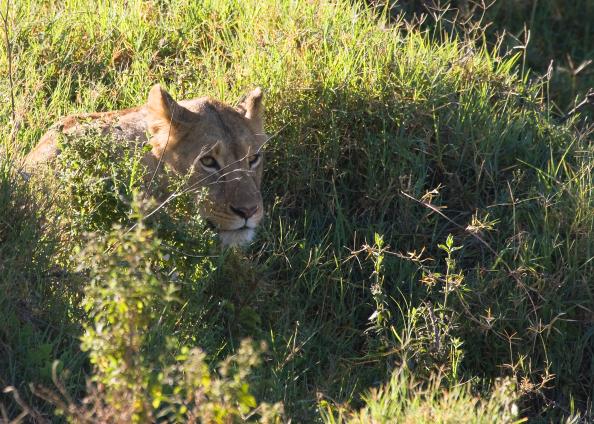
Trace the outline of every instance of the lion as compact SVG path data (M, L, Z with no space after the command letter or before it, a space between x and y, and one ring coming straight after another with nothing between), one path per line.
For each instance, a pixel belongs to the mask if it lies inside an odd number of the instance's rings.
M235 108L209 97L203 97L178 102L158 84L151 87L146 105L124 110L67 116L61 119L44 134L36 146L25 158L25 170L33 173L41 164L48 164L60 153L58 142L61 135L76 137L90 127L96 128L110 140L124 143L150 143L151 149L143 159L150 174L160 171L164 165L178 175L189 175L188 184L193 188L206 187L206 197L198 205L199 214L216 228L222 245L228 246L248 244L253 238L255 231L263 216L263 202L260 190L263 170L263 157L262 148L267 139L264 129L263 117L264 111L262 90L258 87L245 96L243 101Z

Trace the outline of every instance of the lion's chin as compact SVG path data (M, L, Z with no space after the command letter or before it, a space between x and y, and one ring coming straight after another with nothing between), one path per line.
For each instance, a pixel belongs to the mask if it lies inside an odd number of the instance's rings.
M251 228L244 228L236 230L219 230L219 238L223 246L239 246L247 244L252 241L255 233L255 229Z

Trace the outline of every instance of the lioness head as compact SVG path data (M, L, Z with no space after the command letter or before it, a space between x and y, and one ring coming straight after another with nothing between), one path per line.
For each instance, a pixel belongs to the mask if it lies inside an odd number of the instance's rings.
M217 228L223 245L245 244L252 239L256 228L263 216L263 205L260 190L263 167L263 157L261 149L266 139L263 127L263 92L258 88L249 93L238 107L234 108L212 99L206 98L177 102L159 85L155 85L150 91L146 109L146 116L153 156L161 160L179 174L191 173L189 183L192 188L207 187L207 197L201 201L199 208L201 215Z

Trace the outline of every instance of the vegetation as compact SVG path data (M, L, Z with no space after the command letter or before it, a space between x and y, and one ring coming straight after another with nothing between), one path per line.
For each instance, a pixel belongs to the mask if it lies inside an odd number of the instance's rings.
M392 15L397 16L403 13L410 19L422 19L423 14L441 15L440 19L427 19L422 23L427 27L434 27L436 23L449 31L476 28L477 22L482 22L481 34L485 35L491 46L497 46L503 52L513 49L521 49L525 51L522 64L524 71L533 71L533 77L544 76L551 80L546 93L553 105L552 110L561 115L566 114L581 103L587 95L594 96L594 68L591 61L594 56L594 27L591 23L594 19L594 4L587 0L579 0L572 2L570 8L564 0L499 0L489 3L470 0L453 0L431 1L405 0L397 2L388 2ZM592 115L592 97L590 97L590 108L584 107L581 111L583 115Z
M107 421L282 422L460 422L585 421L593 419L594 355L592 312L594 301L594 142L585 110L567 116L549 97L563 83L531 72L526 49L504 49L485 41L483 29L438 21L416 25L389 13L390 8L345 1L204 1L48 2L25 0L0 3L11 48L0 53L0 67L12 75L0 81L4 101L0 103L0 354L0 411L4 420L27 416L33 420ZM255 242L245 250L222 250L196 213L197 195L179 196L155 213L159 203L148 195L138 150L122 154L96 133L61 141L63 153L53 170L29 179L19 169L20 160L56 118L74 112L120 109L144 103L150 85L161 81L178 99L208 94L233 104L254 85L265 87L268 131L264 193L267 216ZM185 184L173 178L174 189Z

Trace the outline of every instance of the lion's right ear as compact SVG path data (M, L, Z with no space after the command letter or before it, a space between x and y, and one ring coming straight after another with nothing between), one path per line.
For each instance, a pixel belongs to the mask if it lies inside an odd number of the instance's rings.
M178 124L189 118L185 115L193 113L177 103L167 91L158 84L156 84L150 90L146 107L147 111L148 127L151 134L154 134L164 127L168 127L171 123Z

